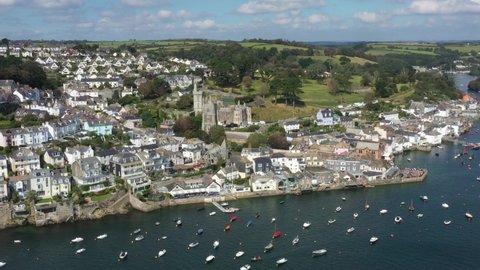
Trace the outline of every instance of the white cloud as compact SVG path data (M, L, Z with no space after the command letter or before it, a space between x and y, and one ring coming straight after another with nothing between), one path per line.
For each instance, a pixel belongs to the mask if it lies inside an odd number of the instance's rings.
M180 10L176 12L176 17L181 18L186 18L191 16L191 15L188 11L184 10Z
M34 3L38 6L42 8L49 9L56 9L71 8L80 6L83 4L83 0L34 0Z
M363 22L368 23L378 23L387 21L390 17L389 15L377 13L375 12L369 12L365 11L363 12L355 13L353 17Z
M123 0L120 2L126 5L138 7L152 6L153 5L158 4L159 1L152 0ZM160 1L160 2L164 3L169 1Z
M172 12L168 10L159 10L157 14L159 18L169 18L172 14Z
M298 11L307 8L314 8L323 6L326 3L322 0L261 0L253 0L241 5L236 11L239 13L246 14L274 13L277 13L289 11Z
M480 13L480 0L444 0L440 1L436 0L414 0L409 6L408 10L410 13L423 14L442 14L465 13Z
M0 0L0 7L3 6L11 6L16 4L20 1L16 0Z
M321 14L313 14L309 16L308 15L307 21L312 24L315 24L327 22L329 21L329 18Z
M183 23L183 25L185 28L192 29L199 29L203 30L210 29L214 27L215 27L215 21L214 21L210 19L207 19L203 20L198 20L194 21L188 20Z

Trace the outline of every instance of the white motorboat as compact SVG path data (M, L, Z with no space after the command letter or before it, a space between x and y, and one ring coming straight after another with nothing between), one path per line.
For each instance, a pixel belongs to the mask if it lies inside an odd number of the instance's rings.
M158 253L158 256L156 257L163 257L161 256L165 255L166 251L166 249L162 249L164 250L160 250Z
M0 262L0 268L5 266L6 264L6 262Z
M128 255L128 252L126 251L121 251L119 255L119 259L121 260L125 259Z
M372 236L369 241L370 243L371 244L377 243L376 242L380 239L378 237Z
M447 203L442 203L442 208L446 209L450 207L449 206Z
M340 212L342 209L339 205L335 210L335 212Z
M327 253L327 250L325 249L318 249L320 250L316 250L312 251L312 257L322 256L323 255Z
M248 264L245 264L247 265L242 265L244 266L240 267L240 270L250 270L251 268L252 267Z
M403 201L399 204L403 206L404 204L405 206L405 202Z
M282 259L277 260L276 263L277 266L284 264L289 261L285 258L280 258Z
M271 242L266 246L264 248L264 253L266 253L272 250L274 246L272 242Z
M342 201L346 201L346 197L342 197L342 199L341 197Z
M356 229L353 227L349 227L351 228L347 229L347 233L351 233Z
M303 228L306 229L310 227L311 226L311 222L309 221L307 221L303 223Z
M275 223L276 222L276 218L274 216L271 220L271 223Z
M223 202L225 203L221 203L221 206L225 207L230 205L229 204L228 202Z
M215 213L217 212L213 211L209 213L209 216L213 216L217 214Z
M356 211L353 215L353 218L356 219L359 215Z
M424 195L420 196L420 199L425 202L427 202L429 200L428 196Z
M328 222L328 224L332 224L336 222L336 219L329 219Z
M197 242L193 242L188 245L188 249L190 249L198 246L200 244Z
M144 239L144 236L142 235L138 235L137 238L136 236L134 240L136 241L140 241Z
M107 234L103 234L96 237L97 240L101 240L106 238L109 236Z
M215 256L214 255L210 255L206 257L205 263L209 263L213 261L215 258Z
M84 239L80 237L77 237L73 239L72 238L71 243L78 243L83 241Z
M220 244L219 240L217 240L213 242L213 249L217 249L218 248Z
M422 218L423 216L422 212L421 214L420 212L418 215L417 213L417 218Z
M164 240L168 238L167 236L162 236L161 239Z
M297 235L292 241L292 245L294 246L298 244L299 242L299 236Z
M234 259L238 258L244 255L246 253L243 251L238 251L235 255Z
M450 225L452 221L450 220L444 220L444 225Z
M383 215L388 213L388 210L387 209L383 209L379 211L380 215Z
M85 251L87 250L85 248L81 248L77 250L76 250L75 254L79 254L84 252Z
M161 223L157 221L156 223L155 221L155 226L159 226L160 224Z
M141 229L140 228L135 230L134 229L133 234L137 234L141 232Z
M13 242L16 244L20 244L21 242L21 240L14 240Z
M178 227L182 225L182 222L179 218L176 222L176 226Z
M470 212L466 212L465 215L466 218L471 219L473 218L473 216Z
M401 218L403 217L397 216L394 218L395 223L401 223L403 219Z

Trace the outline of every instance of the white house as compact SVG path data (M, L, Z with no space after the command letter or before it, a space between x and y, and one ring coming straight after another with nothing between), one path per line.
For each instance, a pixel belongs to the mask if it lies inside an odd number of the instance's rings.
M0 146L4 147L11 146L27 146L38 145L49 141L50 137L48 131L45 127L28 127L26 128L19 128L4 130L0 130Z
M278 185L277 181L273 175L262 175L254 174L256 175L252 175L249 181L253 192L264 191L275 191L278 189Z
M283 127L286 132L289 133L293 131L298 131L300 128L300 123L297 121L288 121L284 123Z
M284 153L274 153L271 157L272 165L276 169L286 168L290 170L290 172L295 173L302 171L305 169L305 159L303 155L303 153L298 154L288 153L282 154Z
M64 167L65 163L64 156L63 152L61 150L53 149L48 149L44 154L43 158L44 158L45 163L53 166Z
M0 154L0 176L2 176L4 178L8 178L8 167L7 158L5 156L1 156Z
M72 164L77 160L95 156L94 155L94 150L89 146L77 145L79 146L71 147L67 147L65 151L65 156L68 163L68 164Z
M28 149L19 149L10 156L9 159L12 171L18 175L24 175L29 173L33 170L40 169L40 159L38 155L32 151Z

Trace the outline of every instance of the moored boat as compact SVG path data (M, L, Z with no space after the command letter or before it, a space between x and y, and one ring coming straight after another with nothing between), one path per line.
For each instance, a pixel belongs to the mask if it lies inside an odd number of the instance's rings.
M201 228L199 229L198 229L196 234L198 235L202 235L204 231L205 230Z
M230 222L233 222L237 220L237 216L234 216L230 218Z
M336 222L336 219L329 219L328 222L328 224L332 224Z
M322 256L323 255L327 253L327 250L325 249L318 249L320 250L316 250L312 251L312 257Z
M403 219L401 218L403 217L397 216L394 218L395 223L401 223Z
M452 221L450 220L444 220L444 225L450 225Z
M161 239L165 240L165 239L169 238L166 236L162 236Z
M178 227L182 226L182 222L181 219L178 219L176 222L176 226Z
M417 216L417 218L422 218L423 216L422 212L421 214L420 212Z
M133 234L137 234L141 232L141 229L137 229L133 231Z
M346 201L346 197L342 197L341 199L342 201Z
M367 211L369 210L370 206L366 200L365 203L364 210Z
M335 210L335 212L340 212L342 209L339 205Z
M378 237L374 236L372 236L369 241L370 243L371 244L377 243L376 242L380 239Z
M250 270L251 268L252 267L248 264L245 264L247 265L242 265L244 266L240 267L240 270Z
M97 240L101 240L106 238L109 236L107 234L103 234L96 237Z
M16 244L20 244L21 242L21 240L14 240L13 242Z
M166 251L166 249L162 249L164 250L160 250L158 253L157 257L163 257L161 256L165 255Z
M228 231L231 230L231 226L229 225L228 225L224 227L224 231Z
M6 264L6 262L0 262L0 268L5 266Z
M353 212L353 217L354 219L358 218L359 215L356 211L354 214Z
M210 255L206 257L205 263L209 263L213 261L215 258L215 256L214 255Z
M388 213L388 210L387 209L383 209L379 211L380 215L383 215Z
M473 218L473 216L470 212L466 212L465 215L466 218L471 219Z
M128 252L126 251L121 251L119 255L119 259L122 260L126 259L127 255L128 257Z
M221 206L225 207L229 206L229 203L228 202L224 202L220 204Z
M252 220L248 220L246 226L249 227L252 225L253 225L253 221Z
M274 216L271 220L271 223L275 223L276 222L276 218Z
M137 236L136 236L134 240L138 242L138 241L142 241L144 238L144 236L143 235L139 235Z
M235 211L237 210L230 208L228 209L227 210L226 208L225 213L229 213L229 214L237 212Z
M429 199L427 195L423 195L419 197L421 198L420 199L425 202L427 202Z
M198 246L199 244L199 242L193 242L188 245L188 249L194 248Z
M205 207L203 206L198 208L197 207L197 211L201 211L205 210Z
M264 252L266 253L272 250L274 246L272 242L271 242L266 246L264 248Z
M272 239L275 239L281 236L282 234L282 232L281 231L277 231L273 234Z
M161 223L157 221L156 223L155 221L155 226L159 226L160 224Z
M299 236L297 235L292 241L292 245L294 246L298 244L299 242Z
M85 248L81 248L77 250L76 250L75 254L79 254L84 252L85 251L87 250Z
M442 208L446 209L450 207L449 206L447 203L442 203Z
M213 243L213 249L217 249L218 248L220 244L219 240L215 240Z
M255 256L251 258L251 262L257 262L262 260L262 257L260 256Z
M413 204L413 200L411 200L411 202L408 208L409 211L412 212L416 209L414 208Z
M84 239L80 237L77 237L73 239L72 238L71 243L78 243L83 241Z
M245 252L243 251L238 251L235 255L234 259L238 258L244 255Z
M213 211L209 213L209 217L210 216L216 215L216 213L217 212Z
M277 266L284 264L289 261L285 258L280 258L282 259L277 260L276 263Z
M351 228L347 229L347 233L351 233L356 229L353 227L349 227Z
M307 221L303 223L303 228L306 229L310 227L311 226L311 222L309 221Z

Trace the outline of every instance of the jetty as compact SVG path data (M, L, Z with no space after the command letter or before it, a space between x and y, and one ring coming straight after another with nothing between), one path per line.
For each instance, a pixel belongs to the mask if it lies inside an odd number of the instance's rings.
M227 209L222 206L217 202L216 201L212 201L212 204L220 210L221 212L226 213L227 211Z

